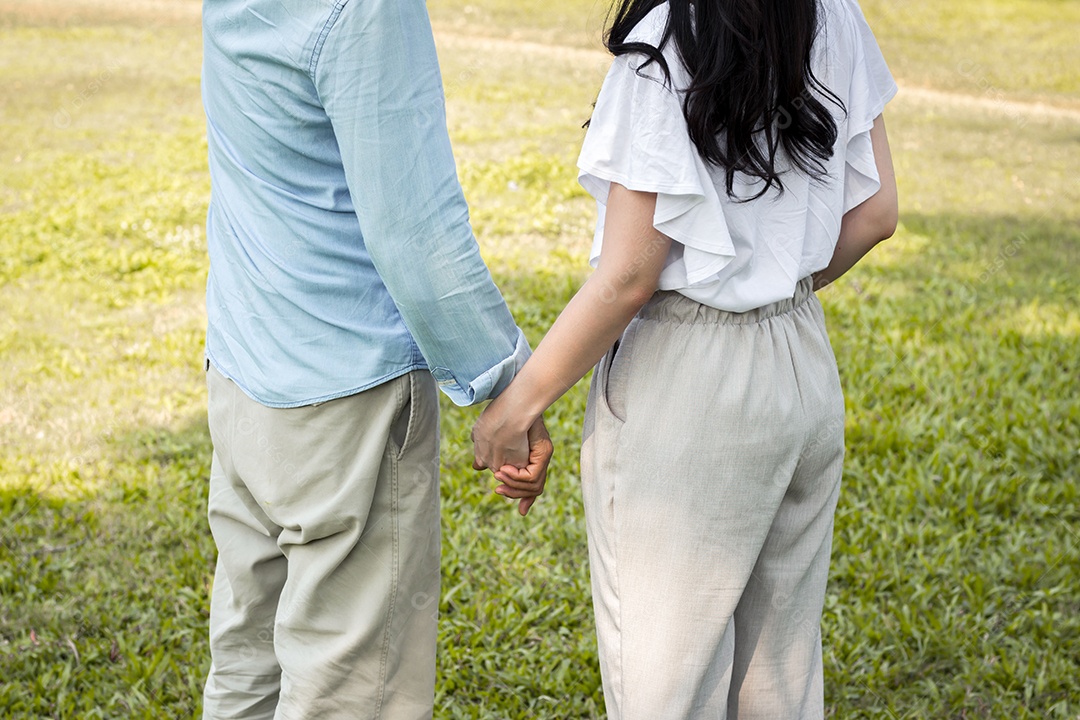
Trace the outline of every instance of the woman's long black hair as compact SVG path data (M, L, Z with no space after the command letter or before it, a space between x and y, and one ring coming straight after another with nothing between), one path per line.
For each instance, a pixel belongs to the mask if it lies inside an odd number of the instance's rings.
M818 0L618 0L604 43L614 56L637 52L647 57L643 66L656 61L670 84L671 72L661 50L672 40L691 78L682 106L691 139L704 159L726 170L726 193L734 198L733 185L736 171L764 181L764 186L754 198L761 197L773 186L784 192L776 157L781 145L794 166L817 180L826 176L823 162L832 156L838 128L821 96L843 108L841 100L818 81L811 68L811 49L819 28ZM655 8L666 1L669 7L669 21L657 48L642 42L626 42L631 30Z

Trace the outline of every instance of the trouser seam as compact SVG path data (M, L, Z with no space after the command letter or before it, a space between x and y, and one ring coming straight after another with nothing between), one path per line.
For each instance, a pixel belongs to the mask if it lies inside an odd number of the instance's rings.
M619 641L617 685L613 694L618 697L618 710L620 717L625 704L624 670L625 666L624 657L624 649L625 645L621 636L625 624L623 617L623 604L619 579L620 575L618 522L617 518L618 506L614 482L611 484L611 503L612 531L614 538L612 545L612 558L613 568L612 577L616 611L613 616L617 617ZM612 477L618 477L618 450L620 437L624 428L624 422L615 422L612 432L612 451L614 455ZM604 402L606 412L612 420L618 420L607 404L606 394ZM605 386L608 379L604 376ZM631 377L628 369L627 378Z
M375 720L380 719L386 692L388 657L391 643L393 622L399 586L399 538L398 495L398 464L400 457L399 453L393 446L391 439L388 435L386 459L389 464L391 549L391 584L380 664L378 697L374 715ZM403 400L402 383L396 383L397 404L400 409Z

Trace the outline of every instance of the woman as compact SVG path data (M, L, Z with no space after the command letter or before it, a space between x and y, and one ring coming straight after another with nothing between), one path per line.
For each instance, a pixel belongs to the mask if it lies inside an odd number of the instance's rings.
M653 720L668 718L819 718L824 715L820 623L843 456L844 399L815 289L839 277L896 228L897 200L882 110L897 90L856 0L621 0L606 39L615 61L603 84L579 160L580 182L599 201L599 223L592 254L597 269L569 304L511 386L485 410L474 431L477 466L496 468L503 495L526 497L538 478L503 463L542 412L596 363L583 435L582 478L602 675L609 718Z

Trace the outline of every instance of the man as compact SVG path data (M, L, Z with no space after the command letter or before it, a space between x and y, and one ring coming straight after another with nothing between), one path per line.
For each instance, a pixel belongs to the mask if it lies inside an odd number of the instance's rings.
M503 390L531 352L478 254L447 138L441 79L423 0L208 0L204 5L203 94L213 188L207 222L209 254L207 360L210 429L214 447L208 515L219 553L209 620L212 663L204 694L204 718L416 718L432 716L439 572L437 385L459 405L482 402ZM551 446L541 422L505 454L509 462L524 466L530 443L539 480L504 483L498 491L527 505L540 493Z

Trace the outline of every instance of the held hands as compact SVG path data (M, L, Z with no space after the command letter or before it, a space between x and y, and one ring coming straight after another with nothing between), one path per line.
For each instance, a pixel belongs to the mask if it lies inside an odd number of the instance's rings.
M473 429L474 453L473 468L477 470L492 468L495 477L501 484L495 488L495 492L506 497L519 500L519 513L525 517L538 496L543 492L548 466L553 453L553 445L542 419L538 418L526 429L522 429L514 419L503 417L500 403L495 401L482 413Z

